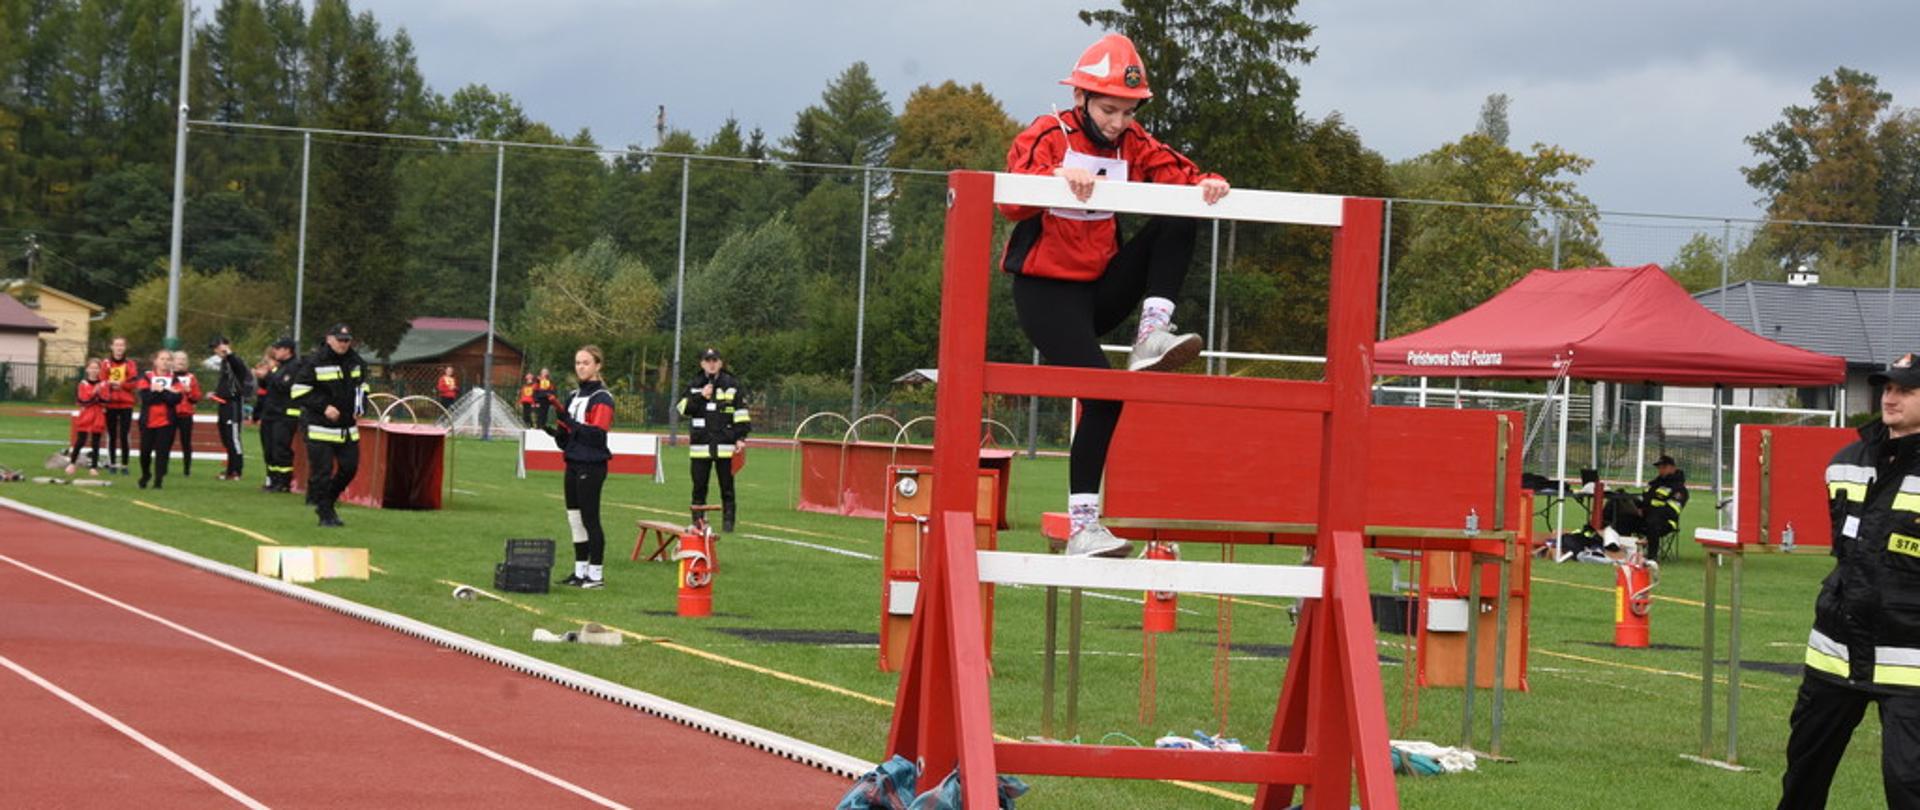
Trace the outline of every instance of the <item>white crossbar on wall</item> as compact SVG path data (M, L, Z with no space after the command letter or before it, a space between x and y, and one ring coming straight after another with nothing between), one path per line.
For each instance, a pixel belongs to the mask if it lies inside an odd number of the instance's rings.
M1236 189L1213 205L1206 204L1198 187L1147 183L1096 181L1094 192L1086 202L1075 199L1062 179L1052 176L996 173L994 203L1002 204L1214 219L1337 227L1342 224L1344 196Z
M1195 562L1166 560L1066 557L1057 555L985 551L978 552L980 581L989 583L1141 591L1157 591L1293 598L1321 598L1324 587L1324 569L1314 566Z

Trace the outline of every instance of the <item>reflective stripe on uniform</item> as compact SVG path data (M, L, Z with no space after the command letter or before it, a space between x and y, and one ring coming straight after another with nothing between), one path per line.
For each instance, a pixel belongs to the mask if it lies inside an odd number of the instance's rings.
M1915 512L1920 512L1920 476L1905 476L1902 481L1899 490L1892 503L1892 508L1896 510Z
M715 391L715 400L723 402L729 402L735 399L737 393L737 389L729 388Z
M734 421L736 424L750 421L748 409L742 408L736 410L734 414Z
M331 381L341 379L343 369L337 365L321 365L312 367L316 381Z
M312 386L301 384L293 384L290 389L290 398L295 399L299 398L309 393L313 390Z
M706 424L706 420L703 418L693 418L690 423L693 428L704 428Z
M1873 480L1874 472L1873 468L1859 465L1835 463L1828 466L1826 473L1830 497L1837 497L1843 494L1853 501L1864 501L1867 486Z
M1875 647L1875 665L1873 681L1882 684L1910 686L1920 686L1920 649L1905 647L1882 647Z
M342 428L336 428L314 425L308 425L307 430L307 436L311 439L333 443L342 443L348 441L357 441L358 437L357 426Z
M286 415L293 417L299 417L303 415L303 411L299 408L288 408L286 411Z

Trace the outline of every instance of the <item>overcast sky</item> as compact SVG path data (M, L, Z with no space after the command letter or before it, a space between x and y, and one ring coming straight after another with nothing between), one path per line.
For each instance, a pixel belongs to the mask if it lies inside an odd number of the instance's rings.
M1488 93L1510 95L1511 144L1553 143L1595 160L1580 187L1603 210L1744 217L1760 214L1738 168L1753 161L1742 139L1778 120L1783 106L1809 103L1812 82L1843 65L1873 73L1900 105L1920 104L1920 4L1909 0L1828 0L1822 3L1618 0L1578 3L1525 0L1302 0L1297 16L1317 28L1308 43L1320 52L1300 75L1303 112L1316 118L1338 110L1369 146L1394 161L1425 152L1470 130ZM915 86L949 80L983 84L1023 123L1065 97L1055 82L1099 32L1078 22L1076 10L1114 4L1083 0L354 0L356 10L372 10L388 31L403 25L416 42L420 67L441 94L473 82L510 93L535 117L567 135L587 126L603 145L652 144L655 107L665 104L670 124L706 138L729 114L775 138L788 134L797 110L816 101L827 82L854 61L866 61L897 111Z

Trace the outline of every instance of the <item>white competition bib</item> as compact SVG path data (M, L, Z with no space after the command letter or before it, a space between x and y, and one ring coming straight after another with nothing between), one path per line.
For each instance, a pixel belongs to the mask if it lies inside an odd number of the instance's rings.
M1124 182L1128 181L1128 162L1119 158L1106 158L1080 153L1069 148L1066 152L1061 166L1071 168L1083 168L1102 180ZM1092 211L1080 209L1051 208L1048 213L1063 218L1084 221L1095 221L1111 219L1114 213L1110 211Z

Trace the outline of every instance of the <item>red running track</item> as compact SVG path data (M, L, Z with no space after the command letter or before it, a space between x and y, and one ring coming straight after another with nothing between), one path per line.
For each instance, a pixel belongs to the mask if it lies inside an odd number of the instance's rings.
M0 796L13 807L593 807L831 807L851 784L844 778L323 609L0 507Z

